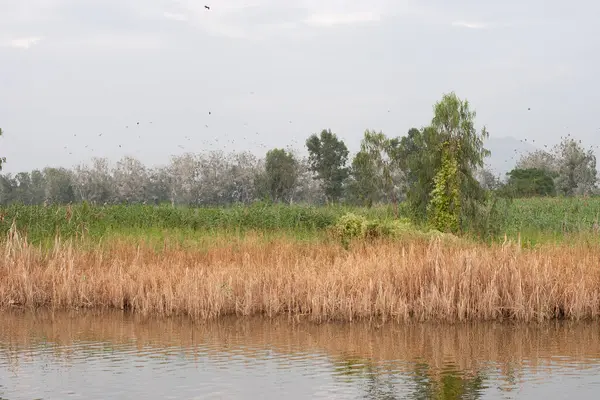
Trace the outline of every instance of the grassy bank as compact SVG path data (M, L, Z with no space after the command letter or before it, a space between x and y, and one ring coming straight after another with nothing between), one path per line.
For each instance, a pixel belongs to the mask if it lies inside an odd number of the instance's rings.
M0 209L0 235L8 232L14 220L18 231L27 235L30 242L52 244L57 234L64 239L85 237L94 242L111 237L152 238L159 240L178 237L189 239L218 235L239 236L251 231L259 231L269 235L293 236L299 239L319 239L347 213L363 216L370 221L391 221L394 217L393 207L360 208L339 206L327 207L256 204L251 206L243 206L200 208L137 205L133 206L105 206L93 207L84 205L64 206L26 206L14 205ZM597 241L599 232L595 225L600 215L600 198L535 198L531 199L518 199L502 207L501 217L494 221L498 232L497 241L503 241L505 232L509 238L515 239L520 235L523 244L530 247L538 244L579 241ZM411 217L405 205L399 208L401 216L405 218Z
M592 319L600 316L600 247L579 245L544 247L532 250L524 250L511 245L481 245L464 242L446 242L439 238L429 239L357 241L346 250L337 243L306 243L291 239L266 239L248 234L242 239L214 239L210 246L190 247L168 244L161 248L126 241L112 240L91 248L57 241L50 251L28 244L16 235L5 243L0 261L0 308L23 307L27 308L48 307L56 310L78 308L119 308L147 315L188 315L197 320L211 319L227 315L303 316L311 319L349 321L360 319L393 320L443 320L447 321L508 319L526 321L560 318L573 319Z

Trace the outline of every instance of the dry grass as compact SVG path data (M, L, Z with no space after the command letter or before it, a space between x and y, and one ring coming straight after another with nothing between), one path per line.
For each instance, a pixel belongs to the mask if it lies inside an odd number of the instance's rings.
M202 320L228 315L247 316L260 314L272 317L279 315L304 316L320 321L333 320L349 321L358 319L395 320L473 320L510 319L529 321L555 318L590 319L600 316L600 248L569 246L520 250L512 246L488 246L473 244L445 244L440 241L357 243L347 252L335 244L310 244L284 239L267 242L251 237L229 243L224 242L208 249L199 249L168 246L161 250L128 242L110 242L91 249L57 241L51 251L30 246L14 233L6 242L0 261L0 308L21 307L29 308L48 307L56 310L78 308L122 308L146 315L186 315Z

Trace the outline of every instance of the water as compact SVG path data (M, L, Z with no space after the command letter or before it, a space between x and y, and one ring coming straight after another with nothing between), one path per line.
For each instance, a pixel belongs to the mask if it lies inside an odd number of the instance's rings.
M600 330L597 323L561 323L520 325L483 323L465 325L421 324L400 325L332 324L315 325L307 322L271 321L260 319L227 319L217 322L195 325L183 319L143 319L120 313L82 313L56 314L0 313L0 399L329 399L459 399L531 399L598 398L600 391Z

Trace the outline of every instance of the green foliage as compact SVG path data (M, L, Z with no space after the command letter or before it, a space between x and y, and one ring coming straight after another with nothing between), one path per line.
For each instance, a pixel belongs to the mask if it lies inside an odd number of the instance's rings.
M352 164L354 181L352 187L356 193L355 197L361 199L367 199L371 203L377 198L385 195L396 207L399 199L403 183L403 179L401 165L399 158L400 139L394 138L389 138L381 132L366 130L361 143L361 148L355 157Z
M568 196L581 195L587 195L593 193L597 187L597 180L596 157L592 149L585 150L581 144L581 140L577 141L569 136L564 138L555 146L549 151L539 150L529 153L521 158L517 164L517 169L540 169L545 171L553 178L556 189L558 193Z
M46 184L46 189L45 198L49 203L67 204L75 201L75 192L72 180L72 174L66 168L45 168L44 173Z
M375 177L377 173L375 165L371 161L368 154L363 152L357 153L352 162L351 171L352 178L349 184L349 198L353 203L368 207L371 207L383 197L381 189L378 185Z
M272 149L266 153L265 170L265 174L266 184L273 202L290 201L298 179L298 163L292 154L282 149Z
M349 172L346 166L349 151L343 141L338 139L336 135L329 130L323 130L318 137L315 133L307 139L306 144L309 154L309 159L310 169L321 182L327 201L336 202L342 197L344 181L348 178Z
M583 197L535 197L526 199L517 199L513 200L502 227L507 234L515 238L519 232L524 237L530 237L537 241L550 239L555 240L568 240L569 235L576 234L593 234L596 242L598 233L595 229L595 224L599 223L600 213L600 197L587 198Z
M367 219L363 216L357 215L353 213L347 213L338 219L334 229L334 232L341 241L342 245L346 248L348 248L349 244L353 239L364 238L367 230Z
M556 190L553 178L548 171L531 167L530 169L514 169L507 174L509 177L506 185L503 190L514 197L550 196L556 195Z
M358 215L351 212L340 217L332 228L333 234L347 250L352 240L389 238L396 239L403 237L424 237L425 232L418 232L415 226L411 224L410 220L406 218L393 219L389 218L377 218L369 219L363 215Z
M403 169L406 176L408 189L406 195L413 221L417 223L422 223L426 221L427 217L427 207L430 201L432 191L434 187L434 178L437 172L441 167L441 153L442 145L440 136L432 127L427 127L420 130L415 128L410 129L407 136L401 138L399 151L400 153L399 157Z
M411 235L415 233L416 229L412 224L408 218L398 218L400 219L376 220L368 220L366 230L365 237L370 239L383 238L399 238L405 235Z
M275 205L268 203L256 203L250 206L214 207L197 208L141 205L95 206L84 204L72 206L29 206L14 204L7 207L0 207L0 235L5 236L13 221L20 232L27 235L30 243L51 243L57 234L64 238L85 237L94 241L113 236L140 238L165 235L186 238L231 234L236 235L251 231L272 235L291 235L295 237L323 238L332 228L335 232L341 217L350 212L366 222L364 239L385 238L429 239L440 236L454 240L453 236L433 230L429 231L410 222L410 208L405 204L399 209L404 217L395 219L392 207L357 208L338 206L318 207L303 205ZM478 212L483 218L472 221L465 232L474 239L502 241L505 233L515 241L519 234L523 242L534 243L583 239L597 243L599 233L597 226L600 216L600 198L535 198L511 200L497 197L489 191Z
M361 209L338 206L320 207L301 205L275 205L267 203L258 203L248 206L190 208L185 207L137 205L92 206L87 203L70 206L28 206L16 204L0 208L0 235L6 234L14 220L19 231L27 235L29 240L33 243L52 241L57 234L64 238L78 237L82 235L96 239L112 235L119 235L125 232L135 232L144 237L146 232L166 230L188 232L210 233L216 231L242 232L246 231L314 233L323 232L328 228L334 226L342 215L351 212L369 219L385 219L391 217L391 210L385 207L368 209Z
M460 213L460 203L461 199L460 192L460 182L458 172L458 163L450 151L450 144L446 142L442 155L442 163L441 167L434 178L434 187L431 193L431 200L428 206L429 223L436 229L442 232L448 232L455 233L459 231Z
M484 128L479 134L474 126L475 112L471 110L467 100L462 101L453 92L443 96L441 101L435 104L431 126L422 130L411 129L407 138L400 141L399 153L408 157L402 164L407 172L409 187L407 197L414 212L416 222L426 220L439 230L452 232L463 231L469 226L474 226L473 221L483 216L478 214L486 195L474 175L476 170L483 167L483 160L490 152L483 147L483 140L489 136Z

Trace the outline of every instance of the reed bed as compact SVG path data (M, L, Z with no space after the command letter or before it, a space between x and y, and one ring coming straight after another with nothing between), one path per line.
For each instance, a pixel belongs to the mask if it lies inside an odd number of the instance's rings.
M262 315L273 317L284 315L320 321L376 320L381 321L434 320L453 321L476 320L501 320L538 321L550 319L596 319L600 314L600 247L579 245L544 247L524 250L510 244L488 246L470 243L446 243L438 238L427 240L387 240L354 242L347 251L335 243L304 243L289 239L266 240L249 235L237 240L216 242L206 249L166 245L162 248L115 240L93 247L78 246L72 241L57 240L50 250L30 245L14 231L5 242L0 261L0 309L15 307L61 310L77 308L124 309L144 315L187 315L196 320L207 320L229 315L241 316Z

